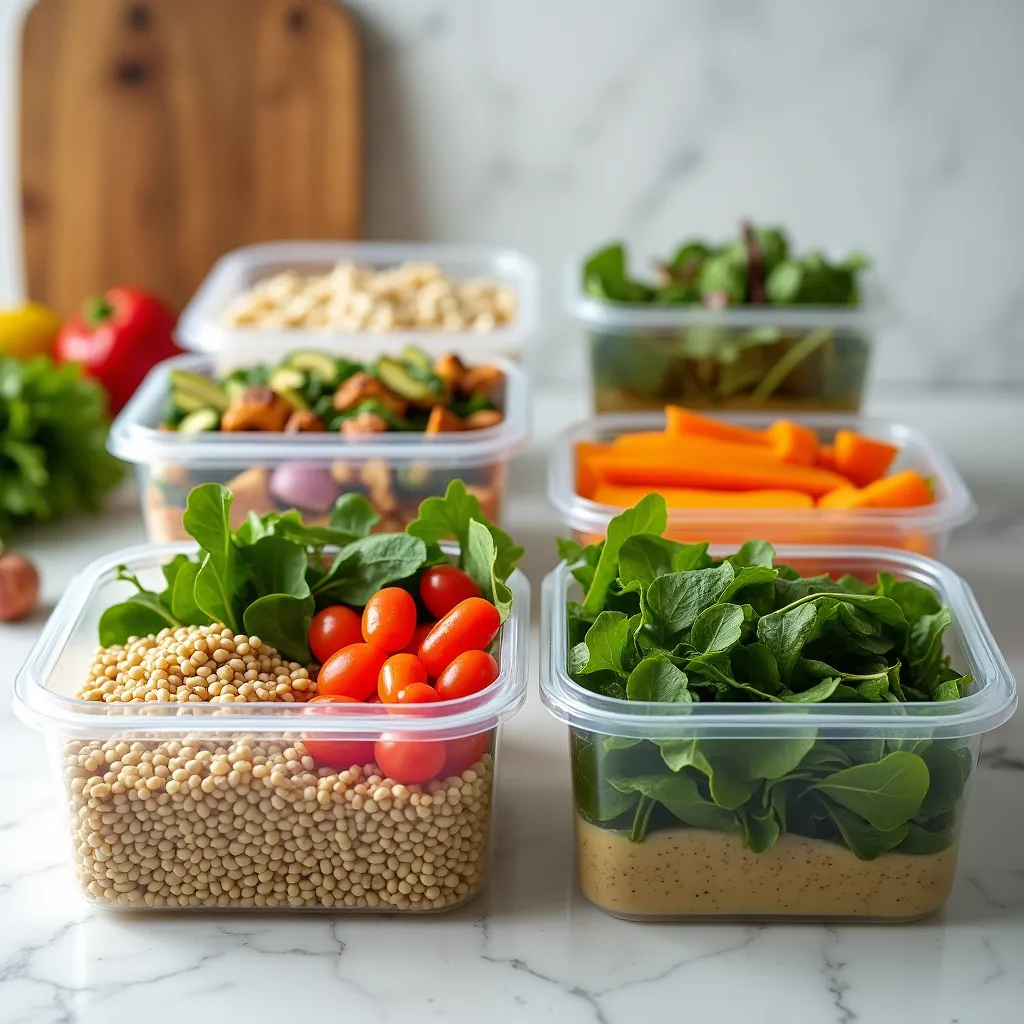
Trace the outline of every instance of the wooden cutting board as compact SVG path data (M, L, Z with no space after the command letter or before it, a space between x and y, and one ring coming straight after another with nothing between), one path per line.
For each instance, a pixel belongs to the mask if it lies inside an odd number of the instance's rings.
M359 235L362 143L361 75L357 35L350 16L332 0L39 0L27 16L21 44L20 148L24 248L28 294L66 314L77 309L84 297L112 283L133 284L153 289L180 310L219 255L243 244L282 238L353 238Z

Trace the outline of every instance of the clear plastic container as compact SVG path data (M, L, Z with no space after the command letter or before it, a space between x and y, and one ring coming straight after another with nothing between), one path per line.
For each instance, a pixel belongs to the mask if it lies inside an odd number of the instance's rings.
M897 704L646 703L601 696L576 684L567 674L566 600L574 597L575 584L564 562L547 576L543 588L541 648L541 699L550 713L569 727L578 877L584 895L607 913L636 920L696 919L874 921L910 921L937 910L948 897L955 871L959 830L970 775L977 764L983 735L1008 720L1016 707L1016 685L969 588L961 578L937 562L908 553L878 549L792 547L780 550L779 558L803 572L853 573L868 579L882 571L929 586L951 610L952 624L945 641L956 667L975 676L975 691L955 702ZM898 750L923 757L929 773L927 795L898 847L869 860L857 858L837 828L805 804L799 765L814 779L813 762L844 767L874 763ZM748 850L735 818L702 798L695 810L688 793L698 772L689 766L698 755L707 758L717 774L727 766L740 780L769 768L743 772L742 765L777 763L764 778L787 780L773 784L771 806L785 808L786 825L767 853ZM624 793L613 781L639 779L648 793L662 794L685 818L670 813L666 805L634 790ZM670 742L681 763L676 779L655 744ZM876 842L877 832L857 838L856 822L845 822L854 843ZM642 842L628 839L639 817L647 826ZM900 783L887 770L885 786Z
M474 897L487 882L499 726L525 702L530 586L520 571L510 578L514 607L500 634L500 677L482 693L441 704L402 706L283 703L109 703L74 699L96 650L98 617L107 606L125 597L126 585L116 580L117 566L124 564L146 584L160 586L160 566L178 552L195 552L190 544L127 548L91 563L67 588L15 682L13 707L21 720L43 732L73 838L72 860L81 894L101 908L238 908L405 911L448 910ZM387 779L372 761L372 745L383 733L411 743L445 744L446 764L433 781L403 787ZM154 767L132 774L143 782L126 793L125 770L146 760ZM434 859L407 858L403 842L430 848ZM231 772L211 770L226 753ZM167 780L147 786L163 764ZM319 766L303 741L314 738Z
M901 449L893 470L914 469L934 481L936 500L932 505L913 508L840 510L818 509L669 509L666 535L674 539L738 545L753 537L777 544L863 545L902 548L938 558L944 553L953 529L969 521L977 510L965 483L946 456L919 431L891 421L869 417L813 414L789 417L816 430L823 442L829 443L837 430L847 428L895 445ZM604 537L608 522L622 509L597 503L576 493L575 445L580 442L608 442L625 433L664 430L664 412L605 414L585 420L560 435L553 443L548 476L548 497L564 523L586 544ZM773 417L765 414L722 414L723 421L758 428L769 425Z
M594 409L599 412L659 409L669 402L693 407L741 410L855 412L860 409L881 302L873 276L867 274L860 307L752 306L712 309L701 307L619 303L592 297L582 289L579 260L567 269L564 307L585 329L588 341Z
M274 473L279 467L299 464L312 474L331 478L324 485L333 495L355 490L365 494L381 516L379 531L401 530L416 515L420 502L426 497L443 495L451 479L461 478L493 522L501 519L508 462L528 437L528 388L526 374L516 364L500 358L489 359L505 373L504 395L497 401L505 417L495 428L433 435L401 433L350 436L337 433L212 432L185 434L159 429L168 409L171 370L178 369L211 376L215 361L205 356L180 356L155 366L112 426L107 446L114 455L136 466L148 539L157 542L188 539L180 521L191 487L210 481L227 484L235 495L231 520L236 528L251 511L261 515L276 508L296 508L296 502L275 499ZM298 506L307 522L326 525L333 500L314 507Z
M176 337L183 348L216 356L226 363L276 362L291 349L313 347L352 358L365 359L413 345L436 356L452 350L463 357L484 360L498 354L518 359L537 329L539 316L538 275L535 262L518 251L493 247L437 243L283 241L242 247L225 255L216 263L180 317ZM243 328L224 324L222 318L229 305L256 283L288 269L304 275L324 273L341 260L383 269L409 262L434 262L448 278L458 281L489 277L513 285L517 296L516 318L507 325L488 332L407 330L380 332L346 332L306 328L278 329Z

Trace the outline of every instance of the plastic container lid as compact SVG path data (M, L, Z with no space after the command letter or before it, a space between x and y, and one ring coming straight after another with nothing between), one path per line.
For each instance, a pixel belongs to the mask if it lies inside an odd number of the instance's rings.
M701 327L745 329L769 326L798 329L829 327L839 330L861 330L883 324L886 320L883 294L876 276L866 271L861 278L861 302L858 306L768 305L747 305L714 309L701 306L619 302L595 297L584 291L581 270L586 258L578 257L567 265L563 281L563 305L566 311L588 327L600 330L650 330Z
M537 329L539 318L538 274L535 262L518 251L493 247L437 243L283 241L243 247L226 254L216 263L179 318L176 340L186 349L227 357L242 362L275 362L292 349L304 347L321 348L338 355L363 358L413 345L437 355L453 350L464 356L519 355ZM221 318L229 305L258 281L289 269L301 274L322 273L344 260L379 268L392 267L407 262L435 262L447 276L459 281L483 276L511 284L517 292L517 313L514 322L489 332L404 330L384 332L351 332L303 327L288 329L265 329L224 325Z
M154 738L192 734L223 735L246 733L280 736L284 732L309 732L315 723L316 734L355 740L374 740L384 732L434 739L454 739L489 731L518 711L526 698L530 589L526 577L518 570L507 581L513 595L513 608L502 630L499 657L500 674L496 682L476 695L430 705L411 705L401 714L377 704L346 705L345 714L312 714L306 703L113 703L77 700L72 694L85 678L97 644L97 626L102 609L125 598L130 590L115 578L118 565L126 565L145 585L160 586L160 566L178 553L195 554L194 543L134 546L92 561L67 587L14 682L14 711L24 723L45 731L98 740L129 733Z
M890 739L957 738L974 736L993 730L1013 716L1017 699L1015 682L969 587L962 578L940 563L920 555L878 548L791 546L778 549L778 561L800 564L801 559L829 567L830 572L874 573L885 572L929 586L951 610L952 627L946 634L947 650L953 646L954 657L975 679L976 691L957 701L895 704L659 703L621 700L591 692L573 681L566 670L567 644L566 604L575 583L564 561L544 580L541 613L541 699L552 716L573 727L608 735L638 738L708 737L750 739L807 735L810 730L829 738L885 737ZM711 551L721 557L736 549L719 547Z
M292 460L311 461L387 459L392 465L433 460L448 466L477 465L509 458L528 438L528 386L526 374L517 364L497 356L487 360L505 373L504 419L499 425L487 429L431 435L403 432L348 436L340 433L209 432L186 434L159 429L168 408L171 372L175 369L210 375L216 362L208 356L176 356L155 366L112 425L107 444L108 450L120 459L137 464L169 463L190 466L238 467L254 464L276 464Z
M937 499L932 505L898 509L668 509L668 531L672 534L708 530L713 539L715 531L751 530L750 536L772 535L776 531L853 531L870 541L870 534L915 534L942 535L972 519L977 509L964 481L944 454L919 431L892 421L849 414L785 414L787 418L830 436L838 429L850 429L888 442L900 448L896 469L917 469L923 476L934 479ZM548 492L551 503L569 527L585 534L604 534L609 521L623 509L601 504L575 493L575 443L582 441L605 441L625 433L664 430L665 414L631 412L599 415L579 423L556 438L549 463ZM715 419L760 429L780 417L773 413L715 414Z

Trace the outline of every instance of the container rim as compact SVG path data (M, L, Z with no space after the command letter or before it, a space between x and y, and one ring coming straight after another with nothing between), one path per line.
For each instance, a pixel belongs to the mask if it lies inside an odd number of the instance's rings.
M966 484L947 456L919 430L890 420L856 414L821 414L793 413L786 416L819 432L847 429L882 432L903 450L916 452L929 463L942 497L931 505L913 508L840 510L834 509L757 509L755 521L749 509L668 509L669 529L686 528L689 524L707 525L710 514L717 525L732 527L754 526L798 528L807 525L884 531L897 526L900 530L931 532L953 529L971 520L978 511ZM624 510L620 507L602 504L575 493L573 445L595 433L616 434L665 428L665 413L628 412L599 414L576 424L556 435L548 465L548 499L567 526L583 533L602 533L610 520ZM754 427L763 426L779 416L769 413L714 413L715 417L727 422Z
M373 435L344 435L338 432L296 433L245 432L185 434L160 429L155 425L164 412L170 389L170 373L177 369L203 374L212 373L215 361L209 355L173 356L152 368L137 391L113 422L106 446L111 453L126 462L147 464L163 461L187 465L218 465L231 466L299 460L343 459L409 461L437 459L474 464L507 458L526 443L529 432L528 379L523 368L502 356L488 356L488 363L499 367L505 375L504 419L497 426L477 431L431 435L396 432Z
M583 291L581 273L586 257L581 253L566 263L563 278L562 298L564 310L588 327L611 330L664 329L695 327L748 328L772 326L806 329L817 327L833 327L837 329L862 329L886 325L890 318L877 275L869 269L863 271L861 301L857 306L770 305L731 307L714 309L698 306L672 306L622 302L596 298Z
M813 728L822 736L853 738L865 736L960 738L988 732L1007 721L1016 709L1016 683L967 583L949 568L929 558L892 548L781 546L777 553L781 561L812 559L819 562L838 561L846 570L855 565L873 571L889 571L931 586L949 608L967 666L979 686L975 692L957 701L923 704L745 704L709 703L671 705L616 699L591 692L570 679L566 667L568 638L565 605L574 582L567 562L561 562L544 580L542 593L540 695L545 708L559 721L587 731L633 738L674 738L688 736L746 739L804 735ZM712 547L715 555L729 554L736 546Z
M195 543L179 542L168 544L141 544L104 555L85 566L69 583L14 680L12 703L16 716L32 728L88 737L106 737L130 732L162 736L189 733L221 734L239 732L278 734L283 730L309 730L314 719L317 733L357 740L375 739L385 732L435 739L455 739L488 731L520 710L526 698L530 589L526 576L518 569L507 580L513 595L512 611L502 628L498 680L480 693L434 705L409 706L408 713L382 710L380 704L346 705L341 713L330 705L312 708L308 703L185 704L165 703L113 704L85 701L57 693L47 685L90 600L119 565L145 562L145 569L179 553L195 554Z
M519 250L495 246L442 242L333 241L312 239L265 242L234 249L217 260L179 318L176 334L179 344L190 351L224 355L241 348L246 356L254 345L265 354L272 348L294 348L305 338L339 351L347 347L355 351L371 343L387 347L416 344L429 348L459 348L464 354L475 349L483 351L516 349L536 333L539 322L539 272L535 260ZM218 319L226 304L241 294L232 285L233 276L271 264L286 264L301 270L303 265L331 264L344 259L382 267L409 262L425 262L479 264L479 271L471 276L492 276L515 287L517 295L517 316L510 324L485 333L468 330L447 332L412 329L386 332L314 330L300 327L267 329L221 325Z

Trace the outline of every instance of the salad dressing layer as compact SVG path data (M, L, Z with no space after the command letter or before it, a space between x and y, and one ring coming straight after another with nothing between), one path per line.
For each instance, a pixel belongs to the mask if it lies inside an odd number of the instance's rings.
M754 853L744 848L742 834L699 829L671 829L648 834L642 843L631 842L625 834L595 826L576 815L576 838L579 879L584 896L602 908L616 914L662 916L739 916L848 917L914 919L936 911L949 896L958 855L955 844L936 854L917 856L892 853L865 862L838 844L783 833L768 853Z

